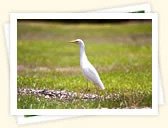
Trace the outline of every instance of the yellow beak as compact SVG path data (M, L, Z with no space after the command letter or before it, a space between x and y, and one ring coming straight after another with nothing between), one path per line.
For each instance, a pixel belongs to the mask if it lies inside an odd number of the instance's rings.
M71 40L73 41L68 41L71 43L76 43L76 40Z

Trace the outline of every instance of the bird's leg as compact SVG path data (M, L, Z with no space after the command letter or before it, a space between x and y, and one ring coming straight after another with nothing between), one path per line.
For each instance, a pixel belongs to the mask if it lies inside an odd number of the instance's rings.
M101 100L100 91L98 87L96 87L96 96L97 94L96 99L98 101L98 105L97 108L101 108Z
M98 100L99 98L99 94L100 96L98 87L96 87L96 92L95 92L97 96Z
M88 90L88 79L87 82L86 86L87 86L85 90L83 92L82 96L81 96L83 99Z
M97 86L96 88L96 93L98 97L98 100L99 98L101 101L102 96L103 98L105 94L104 90L100 90Z
M105 101L106 93L106 91L105 90L101 90L98 88L95 89L99 92L95 93L97 94L98 108L102 108L102 102Z
M88 90L88 79L87 82L87 86L85 90L84 94L86 94Z

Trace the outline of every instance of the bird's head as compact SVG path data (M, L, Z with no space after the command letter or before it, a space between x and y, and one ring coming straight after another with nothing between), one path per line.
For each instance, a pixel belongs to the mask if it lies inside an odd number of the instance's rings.
M84 47L84 42L80 39L75 39L77 40L68 41L71 43L80 44L78 45L83 45Z

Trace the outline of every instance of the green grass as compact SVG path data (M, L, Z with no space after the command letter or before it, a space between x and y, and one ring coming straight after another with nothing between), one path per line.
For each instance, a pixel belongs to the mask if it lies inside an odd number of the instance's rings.
M83 92L87 83L80 70L79 63L79 46L67 42L74 39L79 38L83 39L85 41L87 55L90 61L97 69L106 88L104 92L108 95L112 94L118 96L118 99L113 98L109 100L102 99L96 100L87 100L75 99L71 100L47 99L32 95L18 95L18 108L24 109L49 108L111 108L140 107L151 107L152 103L152 63L151 26L151 22L134 22L119 24L74 24L52 23L19 22L18 25L18 42L17 46L18 52L18 71L17 84L18 88L50 89L59 90L65 90L77 92ZM96 93L95 86L91 83L89 83L89 93Z

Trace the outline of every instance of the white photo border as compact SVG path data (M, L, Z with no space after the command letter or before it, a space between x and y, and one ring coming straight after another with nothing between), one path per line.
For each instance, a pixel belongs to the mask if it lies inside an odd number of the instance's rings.
M151 9L150 4L146 3L141 3L143 4L134 4L136 5L132 4L134 5L123 6L125 5L117 7L107 8L100 9L88 11L87 12L102 13L130 13L140 11L144 11L144 13L150 13L151 11Z
M11 13L10 18L10 71L10 110L12 115L158 115L158 62L158 18L156 13ZM152 19L152 108L150 109L18 109L17 106L17 19Z
M109 13L110 11L110 13L118 12L122 13L120 12L131 12L128 10L134 11L134 12L138 10L139 9L144 11L145 13L150 12L151 12L151 9L149 4L140 4L136 5L133 5L121 7L114 8L100 9L93 11L96 12L104 12ZM53 119L52 117L51 119L50 116L40 116L30 117L28 118L24 116L18 116L17 119L17 123L20 124L26 124L39 122L44 121L54 120ZM159 74L159 104L164 104L164 100L163 93L161 80L160 73ZM62 119L62 116L53 116L55 117L61 117ZM59 119L55 118L57 119L54 118L55 121L56 120L60 120L60 118ZM71 116L67 116L70 118L71 118ZM80 116L76 116L74 117L78 117ZM42 119L40 118L42 117Z

